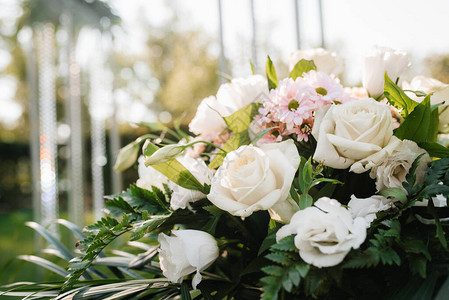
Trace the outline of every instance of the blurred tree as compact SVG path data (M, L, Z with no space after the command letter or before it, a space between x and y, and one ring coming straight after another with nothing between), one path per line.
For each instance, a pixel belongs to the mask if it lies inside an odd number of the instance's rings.
M173 115L175 119L183 114L187 115L185 120L190 120L193 116L200 101L205 97L215 94L219 83L217 74L219 66L218 63L218 58L209 54L210 41L205 40L199 32L192 31L188 32L177 32L170 30L164 34L148 40L150 58L149 63L154 72L154 76L160 81L160 88L156 94L156 98L159 104Z
M449 83L449 54L441 54L437 55L431 55L427 56L424 60L424 64L426 67L426 72L430 76L436 79L445 83Z

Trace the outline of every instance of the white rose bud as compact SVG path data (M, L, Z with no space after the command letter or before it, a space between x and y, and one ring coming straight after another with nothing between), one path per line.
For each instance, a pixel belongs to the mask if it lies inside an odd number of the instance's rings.
M301 161L296 147L292 139L279 143L264 144L260 147L250 146L242 146L238 149L227 154L222 165L212 179L211 188L208 198L214 205L236 216L246 217L259 210L268 210L272 218L281 222L288 222L295 211L299 209L296 203L288 199L290 188L296 171Z
M387 188L399 188L405 191L402 184L406 179L406 177L414 161L419 155L424 154L420 159L418 166L415 173L417 183L420 183L424 181L424 176L427 169L427 165L431 162L430 156L425 150L420 148L415 142L408 140L403 140L393 148L390 155L380 164L373 167L370 172L370 177L376 180L376 184L377 192Z
M387 72L389 78L394 82L395 82L410 64L409 58L405 52L389 48L379 47L375 47L373 53L365 58L365 65L363 77L363 85L367 90L370 97L377 98L383 94L384 90L384 81L385 72Z
M326 50L322 48L311 48L313 49L302 50L298 50L290 54L289 61L289 70L291 71L298 62L302 59L313 60L318 72L323 72L329 75L339 75L343 70L343 65L341 61L337 57L335 53Z
M177 144L172 144L163 147L157 150L150 156L146 156L145 159L145 164L147 165L151 165L160 164L166 162L175 158L181 154L186 148L186 146Z
M364 172L383 161L388 154L393 144L398 142L397 138L393 136L393 124L390 109L387 105L378 102L370 98L365 99L355 100L339 105L331 105L328 110L322 109L317 112L312 133L317 141L317 146L313 158L327 166L338 169L344 169L351 166L351 171L358 173Z
M218 258L219 252L216 240L209 234L205 232L196 230L172 230L173 236L168 236L162 233L157 237L160 244L159 254L160 266L164 276L174 283L181 283L184 277L196 271L196 273L192 281L192 285L195 290L202 279L200 272L207 268Z
M277 241L290 235L296 235L294 240L295 246L299 249L299 254L304 261L319 268L335 266L340 263L352 248L357 249L364 241L366 237L366 226L364 218L358 218L353 219L350 212L337 201L326 197L317 200L313 206L299 211L294 214L289 224L285 225L277 232L276 237Z

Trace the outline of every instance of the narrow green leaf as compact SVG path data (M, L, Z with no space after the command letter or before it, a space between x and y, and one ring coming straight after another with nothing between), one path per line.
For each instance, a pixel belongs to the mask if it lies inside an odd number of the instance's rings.
M278 84L278 80L277 76L276 71L270 57L268 55L266 65L266 72L268 84L269 91L276 88Z
M256 73L254 65L252 61L250 60L249 59L250 68L251 66L252 75L256 75Z
M313 198L308 194L301 194L299 198L299 206L301 210L302 210L313 205Z
M181 300L191 300L190 291L188 284L185 282L184 281L181 285L180 290Z
M313 174L313 170L311 162L311 158L309 158L304 164L302 170L300 168L299 172L300 178L301 180L298 179L299 187L302 193L307 193L312 183Z
M435 210L435 208L434 206L433 201L428 201L428 205L427 207L429 212L431 213L435 220L436 230L436 234L442 246L446 249L448 249L447 246L447 241L445 236L445 232L444 232L439 218Z
M37 256L31 255L21 255L17 257L22 260L30 262L42 267L55 273L63 277L67 276L68 272L59 266L50 261L47 260Z
M279 128L278 126L273 126L275 127L270 127L263 130L256 135L251 142L252 145L256 145L257 142L264 136L269 132L274 129Z
M305 73L306 73L312 70L316 70L317 69L315 64L314 64L313 60L309 60L301 59L294 67L290 73L289 77L293 79L294 80L296 80L297 77L302 77L304 72Z
M390 104L400 110L402 115L406 117L410 114L419 103L413 100L405 94L403 90L398 87L395 83L391 81L386 72L385 75L384 93Z

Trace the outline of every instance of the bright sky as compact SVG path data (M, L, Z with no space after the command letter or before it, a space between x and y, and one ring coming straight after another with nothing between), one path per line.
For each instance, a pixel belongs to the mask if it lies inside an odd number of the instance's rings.
M449 0L378 0L374 1L362 0L323 0L324 27L326 43L329 49L336 51L337 55L345 59L349 82L355 84L360 81L363 58L373 45L385 46L404 50L410 53L415 66L414 74L422 71L417 65L424 56L435 53L449 52L449 39L447 32L449 21L446 14L449 10ZM182 28L194 28L202 30L218 41L218 22L217 1L207 0L172 1L154 0L150 1L138 0L131 2L127 0L113 0L126 26L130 26L135 37L139 35L138 31L143 32L144 28L136 29L137 15L144 16L151 22L156 24L162 22L172 11L163 4L167 3L178 10ZM293 0L254 0L256 19L256 37L258 48L258 65L263 66L266 54L279 59L287 60L289 54L296 49L296 42ZM251 57L251 27L250 0L223 0L224 38L227 56L235 65L232 71L234 76L243 76L249 74L248 62ZM300 31L303 49L320 46L317 0L298 0L300 4Z
M360 84L363 65L363 58L374 45L390 47L405 50L411 55L412 67L408 75L412 77L422 72L421 61L423 57L440 53L449 53L449 37L446 32L449 27L449 0L370 0L322 0L323 7L325 40L328 49L336 52L345 62L347 75L346 82L353 85ZM137 53L144 50L144 42L147 37L147 30L140 20L144 20L153 25L163 25L176 10L180 21L178 30L194 29L203 31L214 43L210 51L218 55L219 51L218 18L218 0L132 0L110 0L113 6L121 18L125 33L121 44L125 53ZM254 0L256 25L257 63L259 73L263 73L263 68L267 53L275 62L280 60L287 61L289 54L296 49L294 0ZM250 75L249 60L255 60L252 56L252 34L250 0L222 0L225 54L233 66L231 72L234 77ZM0 104L3 108L0 112L0 121L13 124L22 115L22 108L14 100L15 81L1 73L10 60L10 55L0 47ZM320 46L319 24L317 0L299 0L301 46L305 49ZM15 28L6 26L7 20L14 20L20 12L17 8L17 2L10 0L0 0L0 17L5 22L1 33L7 34L8 28ZM127 102L125 94L118 91L117 98Z

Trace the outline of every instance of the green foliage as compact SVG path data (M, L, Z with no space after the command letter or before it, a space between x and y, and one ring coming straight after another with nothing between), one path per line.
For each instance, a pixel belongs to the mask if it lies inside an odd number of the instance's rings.
M271 60L271 59L268 55L266 65L266 72L268 84L269 91L276 88L278 84L278 80L275 68L272 61Z
M251 142L250 137L248 132L248 128L251 122L253 117L258 113L259 103L251 103L246 106L240 109L231 115L223 118L228 125L230 130L232 131L232 135L228 141L221 148L228 153L237 149L243 145L247 145ZM209 165L209 169L214 169L219 167L223 163L224 157L218 154L211 162Z
M183 166L180 162L175 159L170 159L170 160L157 164L151 166L164 175L170 180L178 185L187 189L193 190L197 190L207 194L208 192L207 188L198 181L191 173L188 169ZM147 146L144 151L144 155L152 155L156 151L157 147L154 146L156 145L148 144L152 146Z
M388 77L387 73L385 73L384 93L390 104L396 108L400 111L403 117L407 117L408 115L412 113L416 106L420 105L419 104L406 95L404 91L400 88Z
M250 103L229 116L223 118L229 129L233 132L242 132L247 130L255 115L258 114L258 110L260 106L260 103Z
M294 80L299 77L302 77L304 72L305 73L306 73L312 70L316 70L317 69L315 64L314 64L313 60L309 60L301 59L300 61L296 63L296 64L290 73L289 77L293 79Z
M401 139L406 139L414 141L418 143L421 142L431 142L435 141L438 131L438 108L436 107L432 109L430 102L430 93L422 102L415 106L411 112L409 111L405 119L401 124L395 131L396 136Z
M294 245L294 236L289 236L279 241L279 243L273 244L270 248L270 253L265 256L269 261L276 263L276 265L269 265L262 268L262 271L268 275L262 278L261 279L263 293L262 295L262 299L278 299L279 292L283 290L289 293L294 292L294 289L299 287L301 280L305 278L309 272L310 266L301 260L299 256L298 251Z

